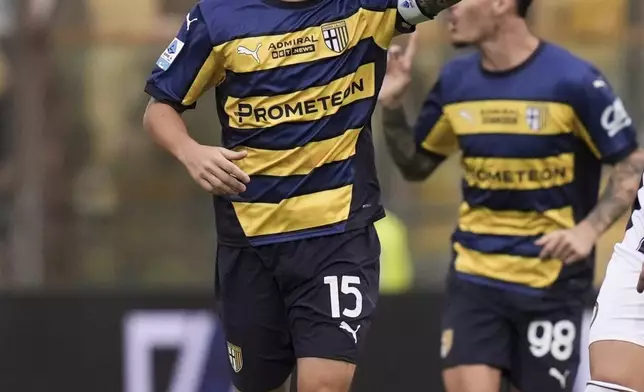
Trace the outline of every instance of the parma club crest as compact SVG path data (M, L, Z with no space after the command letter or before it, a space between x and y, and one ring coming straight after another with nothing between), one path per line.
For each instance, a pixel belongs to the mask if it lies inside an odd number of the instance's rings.
M546 126L548 119L548 111L547 107L543 106L529 106L526 110L525 118L528 126L531 130L536 132L542 130Z
M327 47L331 50L337 53L342 53L347 47L349 43L349 31L347 25L345 21L340 21L321 26L324 42Z
M229 342L227 342L228 349L228 353L231 366L235 373L239 373L243 366L243 360L242 351L240 347L234 345Z

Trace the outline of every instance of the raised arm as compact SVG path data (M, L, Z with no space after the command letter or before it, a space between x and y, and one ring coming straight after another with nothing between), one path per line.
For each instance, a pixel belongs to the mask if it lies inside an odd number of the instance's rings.
M427 154L418 149L412 127L408 123L402 107L392 108L383 107L382 115L384 131L387 147L389 152L404 178L409 181L422 181L428 178L444 159L443 157Z
M439 97L440 93L440 82L437 83L423 106L422 113L415 126L410 125L406 117L402 102L411 80L411 71L417 45L418 34L414 33L410 37L408 44L405 50L395 45L390 48L387 71L379 96L379 102L382 107L382 120L387 146L392 158L406 180L411 181L421 181L429 177L438 166L455 148L456 141L448 121L442 114L442 108Z
M398 10L403 19L408 23L412 25L416 25L425 21L432 19L442 11L461 1L462 0L398 0Z

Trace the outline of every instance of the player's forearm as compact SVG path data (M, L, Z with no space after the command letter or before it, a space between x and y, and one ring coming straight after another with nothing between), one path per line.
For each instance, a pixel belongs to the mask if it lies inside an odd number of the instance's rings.
M388 149L395 163L398 167L406 180L411 181L421 181L427 178L433 172L440 162L433 160L430 156L423 154L418 151L412 129L409 125L407 121L402 107L392 108L383 107L382 115L385 138Z
M603 233L629 209L638 190L641 177L644 170L644 150L638 149L616 165L614 167L605 190L600 198L599 202L584 221L584 223L591 225L599 235Z
M403 20L412 25L416 25L435 18L440 12L460 2L462 0L398 0L398 10Z
M154 140L166 150L180 160L182 160L183 151L189 146L198 143L189 136L186 126L181 116L170 106L152 99L146 109L143 121L144 127L150 134Z
M435 16L442 11L461 1L462 0L416 0L418 6L421 11L426 15L431 17Z

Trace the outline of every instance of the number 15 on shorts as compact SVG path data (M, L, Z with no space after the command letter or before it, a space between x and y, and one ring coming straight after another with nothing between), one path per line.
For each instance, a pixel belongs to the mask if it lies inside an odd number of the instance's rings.
M324 279L324 284L329 286L329 293L331 312L332 318L340 318L342 315L348 318L356 318L360 316L362 312L363 299L362 294L357 286L359 286L361 282L359 277L355 276L326 276ZM353 297L355 301L353 308L344 308L341 312L340 299L340 295Z

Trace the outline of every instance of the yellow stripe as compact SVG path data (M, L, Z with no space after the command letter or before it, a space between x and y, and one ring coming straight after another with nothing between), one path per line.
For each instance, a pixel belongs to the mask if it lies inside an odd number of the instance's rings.
M196 102L200 98L203 93L212 87L222 82L225 76L225 72L220 61L216 61L219 55L216 49L214 49L204 63L188 91L182 102L183 105L188 106Z
M237 73L244 73L265 70L305 63L334 57L355 47L361 40L370 38L384 50L388 47L393 37L395 29L396 9L389 9L385 11L373 11L362 9L347 19L324 24L285 34L237 39L217 46L216 50L220 51L225 61L225 68ZM337 24L345 24L348 35L348 41L345 48L339 52L334 51L325 44L323 34L323 29L330 26L342 28ZM260 61L255 60L250 53L256 51Z
M574 127L575 112L570 105L552 102L515 101L511 100L491 100L489 101L477 101L452 104L444 106L444 110L457 135L484 134L522 134L539 136L565 134L571 133ZM528 112L529 108L534 121L528 121Z
M488 254L475 251L464 247L460 243L455 243L454 248L457 254L455 265L455 269L459 272L527 286L535 288L544 288L550 286L555 282L559 275L563 266L562 262L554 259L544 260L537 258L530 258L510 255Z
M470 187L494 190L526 190L547 189L571 183L574 179L574 153L567 153L557 156L542 158L519 159L515 158L489 158L479 157L462 159L465 172L464 177Z
M229 126L240 129L248 129L270 127L289 122L299 122L314 121L337 113L340 108L362 99L373 97L375 93L375 66L372 62L360 67L356 72L335 80L324 86L314 87L293 93L268 97L228 98L225 104L225 110L229 118Z
M447 117L443 113L421 144L424 149L430 152L445 156L448 156L457 151L459 147L457 138L453 130Z
M567 207L540 212L532 211L528 212L522 211L496 211L481 207L472 208L467 203L463 203L460 208L459 228L461 231L489 235L524 236L535 236L548 233L556 230L572 228L575 224L572 207Z
M287 150L270 150L242 147L238 147L238 151L244 150L248 153L247 157L237 163L241 170L250 175L258 174L276 176L303 175L308 174L316 168L332 162L336 162L348 159L355 154L357 142L361 129L352 129L339 136L331 139L309 143L305 146Z
M588 130L580 119L575 115L574 120L575 125L574 129L577 136L582 139L594 156L598 159L602 158L601 154L598 148L594 142Z
M353 186L349 185L341 188L287 199L278 204L258 203L244 203L236 202L232 203L243 230L248 237L285 233L324 226L342 222L348 218L352 195Z

